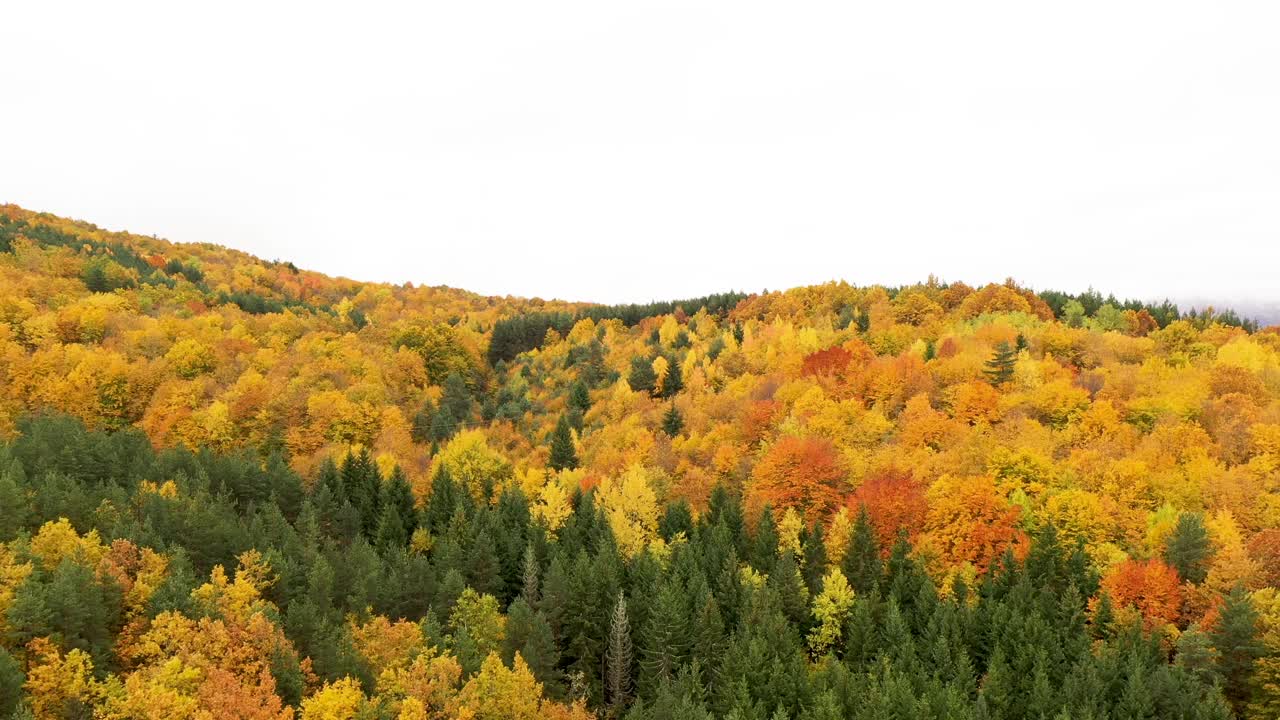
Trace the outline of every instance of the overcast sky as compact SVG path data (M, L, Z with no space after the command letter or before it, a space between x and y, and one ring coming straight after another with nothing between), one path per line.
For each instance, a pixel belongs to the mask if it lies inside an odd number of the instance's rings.
M787 2L445 1L393 4L118 2L7 2L0 25L0 200L177 241L208 241L362 280L445 284L486 293L613 301L692 296L727 289L773 289L840 278L861 284L914 282L932 274L973 284L1013 277L1038 288L1101 289L1128 296L1280 299L1280 5L1274 2Z

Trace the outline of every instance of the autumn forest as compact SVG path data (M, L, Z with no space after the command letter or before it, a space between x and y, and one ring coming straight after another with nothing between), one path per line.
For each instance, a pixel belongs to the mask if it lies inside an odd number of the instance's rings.
M614 306L476 294L451 288L357 282L207 244L178 244L0 204L0 719L383 720L554 718L797 720L943 718L987 720L1280 718L1280 327L1263 327L1230 311L1024 287L1013 281L976 287L932 278L908 287L825 285Z

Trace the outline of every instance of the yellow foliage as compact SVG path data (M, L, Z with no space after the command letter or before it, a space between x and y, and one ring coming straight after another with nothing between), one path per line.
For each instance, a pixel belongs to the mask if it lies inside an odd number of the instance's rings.
M647 547L661 543L657 535L659 507L656 494L650 485L649 473L641 465L632 465L620 477L607 479L600 487L599 496L620 550L628 558L633 557Z
M361 710L366 706L367 700L358 682L348 676L333 683L326 683L322 689L302 702L302 720L355 720Z

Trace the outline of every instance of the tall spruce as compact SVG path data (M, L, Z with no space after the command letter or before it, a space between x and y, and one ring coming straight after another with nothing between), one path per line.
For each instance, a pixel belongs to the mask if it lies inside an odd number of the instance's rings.
M551 440L549 466L556 471L577 469L578 465L578 460L574 446L572 430L567 416L562 415L559 420L553 433Z
M985 362L983 372L989 383L995 386L1000 386L1012 379L1017 358L1017 351L1008 342L1002 341L996 347L991 357Z
M631 633L625 597L619 593L617 602L614 607L609 624L608 645L606 657L607 677L607 699L613 717L619 717L631 701L633 651Z

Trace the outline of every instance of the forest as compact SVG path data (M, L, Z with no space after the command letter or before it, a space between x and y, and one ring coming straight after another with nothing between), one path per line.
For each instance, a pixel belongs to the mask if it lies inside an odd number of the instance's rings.
M619 306L481 295L451 288L355 282L207 244L180 244L0 205L0 718L404 720L451 718L793 719L808 718L1250 718L1280 718L1280 332L1224 310L1026 288L1013 281L976 287L932 278L908 287L826 285Z

